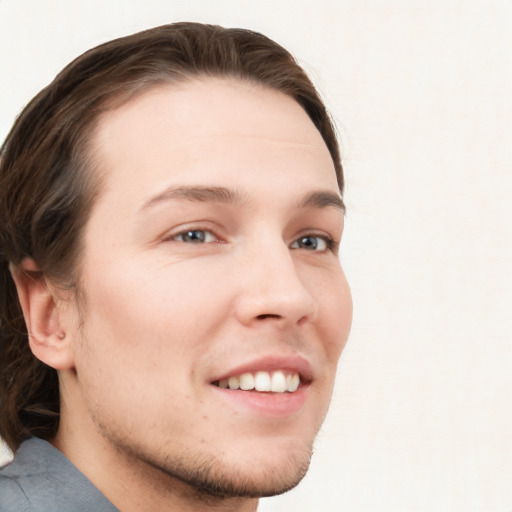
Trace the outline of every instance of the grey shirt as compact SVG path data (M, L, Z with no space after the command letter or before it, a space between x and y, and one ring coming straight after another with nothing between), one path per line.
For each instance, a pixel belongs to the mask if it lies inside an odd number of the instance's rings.
M0 512L114 512L118 510L105 497L63 454L49 443L37 438L31 438L21 444L12 462L0 469Z

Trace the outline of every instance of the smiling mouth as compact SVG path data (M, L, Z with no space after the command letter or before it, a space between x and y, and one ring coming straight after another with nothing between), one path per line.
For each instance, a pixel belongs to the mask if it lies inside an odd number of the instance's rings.
M234 390L251 391L266 393L295 393L301 384L301 378L298 372L293 372L282 370L269 372L265 371L251 372L247 372L227 378L212 382L212 384L224 389Z

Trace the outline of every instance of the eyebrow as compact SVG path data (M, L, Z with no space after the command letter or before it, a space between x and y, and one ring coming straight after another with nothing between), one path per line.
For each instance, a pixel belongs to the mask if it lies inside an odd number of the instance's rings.
M232 204L240 204L244 203L244 199L240 193L232 189L225 187L199 186L171 186L145 202L141 209L143 210L161 202L176 200L183 200L203 202L212 202Z
M346 213L346 208L343 199L336 193L329 191L320 190L307 193L299 202L299 207L304 208L309 207L320 208L333 207L339 210L344 214Z
M242 205L246 202L244 196L237 191L227 187L207 186L171 186L153 197L144 203L141 210L144 210L162 202L177 200L182 200L204 202L212 202L230 204L238 204ZM298 201L298 208L305 208L309 207L318 208L322 208L333 207L345 214L346 210L345 205L341 197L337 194L333 192L325 190L319 190L307 193Z

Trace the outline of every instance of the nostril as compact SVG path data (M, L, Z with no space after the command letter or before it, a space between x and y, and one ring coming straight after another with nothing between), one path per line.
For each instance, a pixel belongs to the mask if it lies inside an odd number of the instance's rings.
M264 320L270 318L274 318L278 319L282 317L281 316L276 314L262 314L257 316L257 319L262 320Z

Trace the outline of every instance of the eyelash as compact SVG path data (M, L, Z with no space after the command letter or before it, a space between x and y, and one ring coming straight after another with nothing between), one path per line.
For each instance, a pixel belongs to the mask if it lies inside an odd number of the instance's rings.
M190 240L189 243L211 243L219 240L211 230L201 229L189 229L181 232L168 238L168 240L179 241L187 244L187 240L179 240L180 237L186 236L192 233L208 233L213 236L214 240L204 240L206 239L201 240L200 238L196 240ZM203 237L206 238L208 237Z
M222 242L211 230L205 229L188 229L171 236L166 239L168 241L175 241L185 243L197 244L199 245L217 242L222 244ZM318 245L318 241L315 248L310 252L318 252L322 253L331 252L337 253L338 245L330 236L312 233L313 234L304 234L297 238L289 247L293 249L297 249L310 250L299 246L299 243L303 242L307 239L317 239L325 244L325 248L319 250L315 250ZM199 236L196 240L184 240L183 237L187 236L191 236L192 233L202 233L203 237ZM204 234L210 234L213 240L207 240L208 236L204 236Z
M317 251L314 248L312 252L319 252L323 253L328 252L332 252L337 253L338 244L330 237L326 235L315 234L309 234L303 235L299 237L289 246L293 249L298 249L302 248L298 246L296 247L292 247L296 244L299 245L299 242L303 242L306 239L317 239L321 241L325 244L325 248ZM309 250L304 248L303 248L305 250Z

